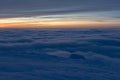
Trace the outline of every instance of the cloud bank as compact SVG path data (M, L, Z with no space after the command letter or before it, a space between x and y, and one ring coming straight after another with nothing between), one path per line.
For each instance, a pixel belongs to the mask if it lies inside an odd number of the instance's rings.
M113 80L111 79L119 80L120 78L119 73L120 75L120 38L119 33L120 35L120 30L119 28L115 29L110 28L112 29L0 29L0 80L41 80L39 79L46 80L82 80L80 79L87 80Z

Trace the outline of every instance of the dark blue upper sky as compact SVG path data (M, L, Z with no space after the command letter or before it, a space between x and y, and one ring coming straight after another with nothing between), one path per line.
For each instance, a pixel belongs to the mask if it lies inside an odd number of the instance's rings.
M79 12L96 12L100 11L98 12L107 11L115 11L115 10L119 11L120 9L120 0L0 0L0 17L13 17L20 16L18 17L25 16L33 16L38 15L55 14L59 14Z

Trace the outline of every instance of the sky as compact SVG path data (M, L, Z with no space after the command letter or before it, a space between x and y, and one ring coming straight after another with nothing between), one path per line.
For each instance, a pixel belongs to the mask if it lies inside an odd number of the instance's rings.
M120 0L0 0L0 28L63 28L68 27L66 28L75 27L119 27L120 25Z

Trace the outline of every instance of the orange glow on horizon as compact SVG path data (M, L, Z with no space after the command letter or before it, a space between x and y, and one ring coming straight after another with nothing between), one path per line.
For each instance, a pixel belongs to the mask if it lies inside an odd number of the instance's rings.
M100 27L113 26L117 26L115 27L120 26L120 23L118 22L104 22L90 21L39 21L35 22L37 21L33 21L19 20L15 19L15 20L6 19L4 20L0 20L0 28L73 28L78 27L78 28L93 27Z

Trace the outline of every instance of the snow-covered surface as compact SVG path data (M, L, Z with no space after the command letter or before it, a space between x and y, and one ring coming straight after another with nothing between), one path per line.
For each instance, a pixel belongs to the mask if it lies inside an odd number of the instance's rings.
M120 29L118 28L114 29L110 28L111 29L0 29L0 80L120 80Z

